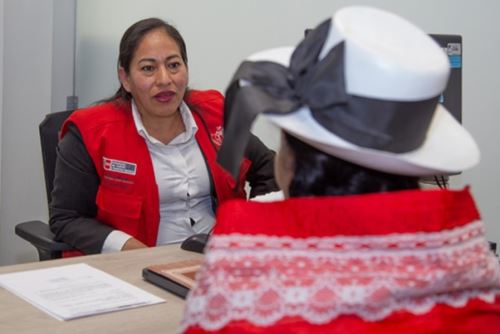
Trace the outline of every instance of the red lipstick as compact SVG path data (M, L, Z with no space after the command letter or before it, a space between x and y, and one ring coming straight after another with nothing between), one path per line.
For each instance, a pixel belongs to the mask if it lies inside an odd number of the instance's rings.
M163 91L155 95L154 96L154 97L157 101L162 103L166 103L170 102L175 95L175 92L173 91Z

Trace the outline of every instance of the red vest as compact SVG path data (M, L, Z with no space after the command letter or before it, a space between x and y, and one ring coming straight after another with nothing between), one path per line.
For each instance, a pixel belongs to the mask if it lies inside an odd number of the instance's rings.
M96 198L98 220L130 235L149 246L156 246L159 221L159 196L153 166L145 140L137 132L133 118L130 103L118 103L110 102L74 112L62 126L61 137L67 132L69 122L78 127L88 152L93 161L100 179L100 183ZM193 113L198 130L195 136L207 164L216 195L219 203L230 198L245 198L244 181L251 162L247 160L243 161L240 176L239 189L233 192L234 184L233 178L216 163L216 154L222 140L223 104L223 97L218 91L192 91L184 98Z

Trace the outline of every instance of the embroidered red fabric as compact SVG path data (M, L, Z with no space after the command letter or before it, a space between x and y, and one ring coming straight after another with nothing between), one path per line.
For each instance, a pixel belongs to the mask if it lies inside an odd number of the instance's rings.
M222 207L218 217L216 233L210 241L204 265L198 276L196 287L190 293L181 329L192 333L210 331L242 333L259 331L281 333L320 331L361 333L396 332L428 333L434 331L460 332L468 328L475 333L482 333L477 329L500 329L500 268L496 259L490 252L484 237L484 228L468 190L458 192L444 191L411 191L387 194L313 199L295 199L274 203L231 202ZM464 325L457 328L457 315Z

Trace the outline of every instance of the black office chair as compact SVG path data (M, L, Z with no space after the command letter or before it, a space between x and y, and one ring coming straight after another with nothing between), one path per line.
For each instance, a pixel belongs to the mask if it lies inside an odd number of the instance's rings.
M43 164L46 190L48 203L50 203L55 171L56 155L56 149L61 126L66 119L74 110L57 112L46 115L44 120L40 123L39 127ZM15 226L15 234L28 241L37 249L40 261L61 258L63 251L74 249L67 244L60 242L54 241L54 235L51 231L47 223L37 220L20 223Z

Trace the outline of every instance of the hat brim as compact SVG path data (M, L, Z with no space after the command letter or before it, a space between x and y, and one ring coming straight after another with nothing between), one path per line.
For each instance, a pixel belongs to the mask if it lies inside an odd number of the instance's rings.
M432 175L455 174L472 167L479 162L480 154L477 145L472 137L468 132L442 105L438 104L425 140L418 149L400 154L361 147L348 142L321 126L313 117L308 107L304 106L294 112L282 115L274 114L264 114L270 121L280 128L322 151L350 162L369 168L389 173L413 176L427 176ZM287 66L294 48L278 48L260 52L252 56L249 60L272 61Z

